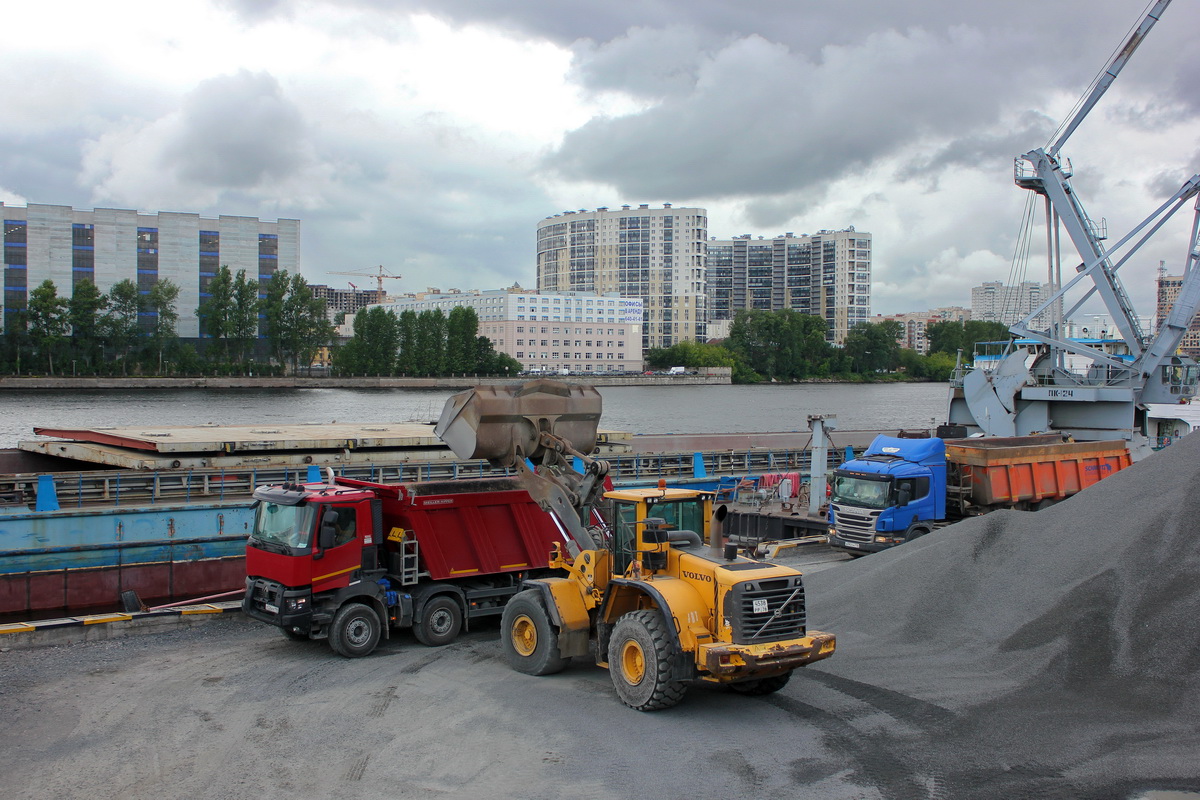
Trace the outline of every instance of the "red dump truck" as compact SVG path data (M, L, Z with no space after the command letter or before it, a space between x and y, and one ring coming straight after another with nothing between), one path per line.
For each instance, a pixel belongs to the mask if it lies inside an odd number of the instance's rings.
M247 574L243 610L250 617L279 627L290 639L327 638L335 652L350 658L370 653L391 628L412 628L419 641L432 646L450 643L472 619L501 614L505 601L519 590L524 580L546 574L551 548L567 541L554 516L540 508L515 477L386 484L331 477L330 482L258 487L254 495L258 503L254 530L247 542Z
M829 511L829 544L853 553L876 552L911 540L955 520L1000 509L1037 510L1058 502L1131 465L1131 456L1124 441L1067 442L1058 433L1020 437L951 439L878 436L862 456L841 465L833 475Z

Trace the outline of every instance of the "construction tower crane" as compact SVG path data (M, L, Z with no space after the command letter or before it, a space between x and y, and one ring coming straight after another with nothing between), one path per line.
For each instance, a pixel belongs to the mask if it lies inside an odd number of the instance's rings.
M1071 182L1071 163L1060 155L1060 149L1111 85L1171 0L1157 0L1051 143L1016 158L1015 184L1045 198L1048 252L1053 272L1058 228L1061 224L1081 258L1073 277L1009 330L1015 335L1001 358L977 358L973 367L952 384L948 422L985 435L1012 436L1051 430L1064 431L1079 439L1139 439L1149 404L1186 404L1196 393L1200 367L1176 350L1200 304L1200 200L1196 205L1184 266L1181 290L1156 335L1146 334L1116 273L1166 221L1189 201L1200 196L1200 174L1192 177L1169 199L1110 248L1105 245L1106 233L1088 216ZM1103 301L1121 338L1117 340L1072 340L1058 326L1095 294ZM1066 295L1080 285L1084 293L1061 315ZM1035 326L1037 318L1050 309L1051 324L1043 330Z
M380 265L376 268L376 272L348 271L334 271L328 274L346 275L364 277L371 277L376 279L378 291L380 298L384 294L383 285L384 278L400 279L403 277L398 274L393 274Z

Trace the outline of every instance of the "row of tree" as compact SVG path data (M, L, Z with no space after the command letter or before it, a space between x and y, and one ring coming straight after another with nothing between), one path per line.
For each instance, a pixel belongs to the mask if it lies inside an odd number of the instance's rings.
M182 342L177 334L179 287L168 279L159 279L143 292L133 280L123 279L104 294L89 279L76 284L69 299L60 296L55 283L49 279L30 291L26 307L6 313L0 360L0 372L15 374L44 371L51 376L67 372L78 375L195 374L210 371L228 373L232 361L240 371L279 372L286 362L295 370L301 363L308 364L319 348L332 342L334 330L327 320L324 301L315 298L303 277L282 270L271 277L260 297L258 281L241 271L235 276L223 266L210 287L210 294L196 311L206 336L203 360L192 344ZM255 352L260 333L266 345L266 359L259 362Z
M749 383L767 380L788 381L821 378L857 379L900 373L912 378L945 381L951 376L960 350L969 355L978 341L1006 341L1010 335L1003 324L990 322L945 322L928 325L927 332L930 349L928 356L900 347L899 340L904 331L900 322L860 323L849 331L842 346L831 345L826 339L827 324L822 318L789 310L776 311L746 310L737 313L728 338L722 344L679 343L670 348L649 350L646 355L647 366L662 370L670 366L705 367L731 367L734 382Z
M456 306L447 317L439 310L414 311L406 310L399 315L381 307L375 307L356 315L353 327L354 336L334 354L334 369L337 374L382 376L399 375L428 376L457 374L517 375L522 369L521 363L506 354L496 352L490 338L478 335L478 316L473 308Z

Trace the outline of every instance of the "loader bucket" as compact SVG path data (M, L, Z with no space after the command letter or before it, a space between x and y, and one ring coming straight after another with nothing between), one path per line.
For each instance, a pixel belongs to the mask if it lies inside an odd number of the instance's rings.
M560 381L540 379L517 385L481 386L450 396L434 431L460 459L486 459L496 466L512 466L519 457L535 459L542 455L541 434L547 432L561 438L577 451L588 455L595 448L602 403L600 393L590 385L568 384Z

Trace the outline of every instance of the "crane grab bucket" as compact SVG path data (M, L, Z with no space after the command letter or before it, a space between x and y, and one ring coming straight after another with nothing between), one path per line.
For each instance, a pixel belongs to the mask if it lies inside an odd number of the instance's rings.
M542 434L552 434L580 453L589 454L595 448L602 403L600 393L591 385L569 384L560 381L540 379L517 385L479 386L452 396L447 400L434 432L461 459L486 459L495 466L512 467L519 458L539 459L547 449Z

